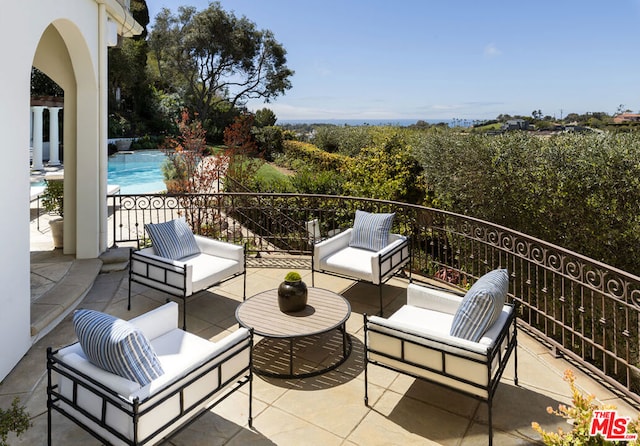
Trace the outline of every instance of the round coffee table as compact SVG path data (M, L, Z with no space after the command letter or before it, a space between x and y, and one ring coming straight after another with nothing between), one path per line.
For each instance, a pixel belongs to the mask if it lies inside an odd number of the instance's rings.
M272 339L284 339L289 341L289 373L277 373L253 368L258 373L263 375L281 378L304 378L318 375L334 369L346 361L352 350L351 338L346 331L345 324L351 313L351 308L349 303L344 297L331 291L319 288L308 288L308 297L307 306L299 312L284 313L279 311L277 289L268 290L255 295L240 304L236 310L236 318L241 325L247 328L253 328L255 334ZM342 356L339 361L328 366L308 372L300 373L294 373L294 343L297 339L327 333L333 330L339 330L342 336Z

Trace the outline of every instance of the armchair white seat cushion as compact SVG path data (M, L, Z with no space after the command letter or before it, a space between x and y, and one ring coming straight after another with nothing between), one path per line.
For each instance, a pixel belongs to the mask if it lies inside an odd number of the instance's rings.
M54 352L48 348L47 367L52 385L47 388L49 410L58 411L86 429L102 441L112 444L156 444L183 426L208 407L225 398L227 394L249 383L249 397L251 401L251 352L253 343L251 332L242 328L214 343L178 328L178 305L173 301L129 321L141 330L150 341L164 370L163 374L144 386L98 367L88 360L79 342ZM251 405L249 401L249 422L251 425ZM51 426L49 422L49 445Z
M185 258L181 260L191 268L191 277L190 286L187 286L187 293L192 294L198 291L206 289L230 276L243 273L244 269L244 259L240 258L232 259L224 257L204 254L200 254ZM239 254L243 252L242 247L238 247Z
M367 404L367 365L371 363L436 383L467 394L486 402L489 407L490 438L492 436L491 419L491 407L493 395L512 352L516 351L516 328L514 307L510 304L503 305L495 323L490 326L476 342L451 335L451 326L464 297L445 291L409 283L407 290L407 303L390 317L365 316L365 404ZM515 381L517 385L517 365Z

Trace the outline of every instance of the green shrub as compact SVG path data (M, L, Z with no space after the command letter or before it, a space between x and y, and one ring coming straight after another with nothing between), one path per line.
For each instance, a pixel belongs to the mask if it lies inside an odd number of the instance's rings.
M338 154L329 153L319 148L312 144L296 141L287 140L283 142L283 147L285 156L303 161L308 165L310 165L317 169L324 170L338 170L348 158Z
M295 176L291 178L291 183L294 190L299 193L308 194L341 195L343 191L343 177L340 173L333 171L315 171L307 167L303 167L297 172Z
M361 150L374 144L374 135L377 130L385 127L355 126L346 126L342 127L334 126L323 126L315 128L315 134L311 142L319 148L325 151L333 153L339 153L348 156L356 156Z
M345 177L344 192L348 195L420 204L424 201L424 184L422 180L422 170L403 132L395 131L390 128L383 128L374 138L375 146L362 149L357 156L349 158L341 170Z
M144 136L137 138L132 141L130 149L133 150L150 150L159 149L163 145L164 141L164 137L160 136L144 135Z
M49 213L58 215L63 218L64 204L64 180L60 179L58 180L46 180L46 187L42 195L42 204L44 209Z
M32 426L29 414L24 407L19 405L19 398L16 397L12 402L10 409L4 409L0 408L0 446L8 446L7 439L9 433L14 432L18 437L28 430Z
M523 132L511 132L498 136L475 134L460 134L452 130L439 129L424 134L413 140L414 154L422 166L430 200L432 206L487 220L517 230L636 274L640 273L640 213L640 134L565 134L546 138Z

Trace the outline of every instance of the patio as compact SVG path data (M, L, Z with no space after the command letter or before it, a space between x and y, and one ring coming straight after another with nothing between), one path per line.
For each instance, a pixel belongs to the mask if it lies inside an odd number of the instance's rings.
M347 361L335 370L313 378L287 380L254 376L253 429L247 426L246 395L236 394L209 413L205 414L165 443L173 445L249 444L343 444L347 445L412 444L477 445L487 444L486 405L463 395L374 366L370 366L370 407L364 406L363 355L363 313L377 312L377 288L330 276L318 274L315 285L343 294L351 303L352 313L347 323L347 331L353 336L353 351ZM576 373L578 385L586 391L595 394L601 402L616 405L623 415L635 416L638 410L562 358L554 358L549 349L522 331L518 335L519 387L513 385L513 360L507 370L494 400L494 428L496 444L515 445L537 443L539 438L529 425L536 420L547 430L569 429L564 420L546 413L546 407L570 402L569 386L561 378L567 367ZM57 327L35 344L0 386L0 405L7 408L15 396L19 397L32 417L33 425L20 439L10 438L10 444L38 445L46 443L46 395L45 352L47 346L60 347L76 341L68 315ZM234 313L242 298L242 278L237 278L221 286L198 294L186 305L189 331L214 340L238 328ZM113 271L97 275L92 287L81 302L80 307L97 309L128 319L163 304L167 295L135 284L132 311L126 311L127 289L126 271ZM291 257L266 268L250 263L247 278L247 296L278 286L287 270L297 269L307 283L311 282L310 271L301 268L300 258ZM54 444L75 445L97 444L91 436L55 412L53 418ZM406 297L407 280L395 277L384 287L383 298L385 314L389 314L403 304ZM75 269L66 265L67 274L52 273L51 281L69 280ZM321 354L321 349L309 347L303 354L311 360ZM46 251L38 252L38 262L46 262Z

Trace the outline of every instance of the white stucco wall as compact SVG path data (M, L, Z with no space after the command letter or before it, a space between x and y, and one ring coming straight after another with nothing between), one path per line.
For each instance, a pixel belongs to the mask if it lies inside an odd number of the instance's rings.
M105 202L106 184L101 184L101 170L106 168L106 136L102 142L100 135L106 135L106 94L100 91L106 77L106 34L99 29L107 23L106 11L122 10L114 0L27 0L2 3L0 17L0 131L3 136L0 146L0 207L4 212L0 267L0 354L0 380L6 376L31 346L30 323L29 157L30 123L30 74L33 63L48 68L65 92L65 252L74 253L80 258L96 258L107 245L101 230L106 224Z

